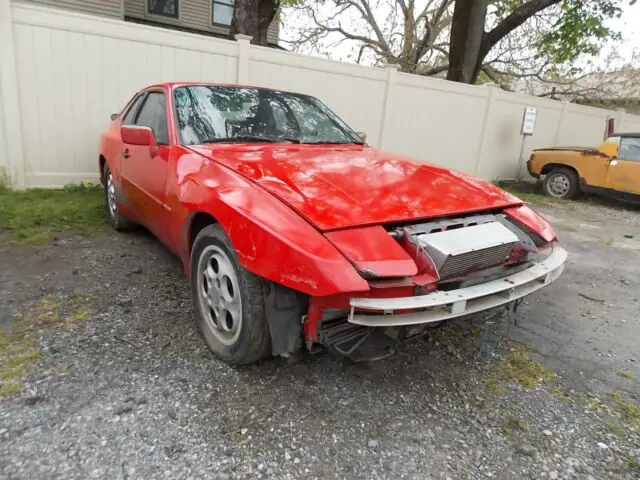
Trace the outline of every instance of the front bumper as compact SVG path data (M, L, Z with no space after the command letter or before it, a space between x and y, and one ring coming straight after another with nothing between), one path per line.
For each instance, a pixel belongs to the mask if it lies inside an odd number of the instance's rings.
M565 250L556 246L546 258L527 269L499 279L476 285L455 290L430 293L426 295L397 298L351 298L348 322L356 324L375 327L397 326L423 324L442 321L487 310L516 300L532 293L554 281L563 271L567 255ZM400 310L413 310L409 313L393 313ZM363 310L371 313L362 313Z

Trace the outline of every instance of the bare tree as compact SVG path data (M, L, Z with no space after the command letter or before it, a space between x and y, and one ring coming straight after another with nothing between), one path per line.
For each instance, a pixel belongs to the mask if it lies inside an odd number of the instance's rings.
M594 54L598 52L598 43L614 34L603 24L606 19L620 14L619 5L629 0L483 0L297 0L295 7L288 9L285 18L288 23L300 21L290 44L293 49L304 53L321 52L330 57L334 51L343 51L348 43L356 47L349 52L350 60L377 65L382 63L399 64L401 71L426 75L446 74L448 79L466 83L494 82L508 89L513 79L528 76L543 78L569 74L574 61L583 53Z
M357 60L359 64L368 53L373 55L371 63L385 62L399 65L402 71L430 75L446 71L447 43L447 35L451 20L453 0L333 0L322 2L305 2L292 8L302 14L306 24L311 23L311 28L301 28L297 36L291 43L294 49L304 51L306 47L316 48L321 42L329 37L336 38L333 47L347 40L358 45Z

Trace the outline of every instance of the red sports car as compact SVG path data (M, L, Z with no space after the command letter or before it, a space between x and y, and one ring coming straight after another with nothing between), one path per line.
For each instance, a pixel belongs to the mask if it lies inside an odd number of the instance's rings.
M377 150L365 144L361 136L316 98L302 94L252 87L195 83L165 83L151 86L137 93L101 136L99 164L109 220L117 231L141 223L181 258L189 280L197 323L210 349L224 361L234 364L250 363L270 355L288 356L306 345L310 350L319 344L355 359L366 344L418 335L442 321L504 305L511 305L559 277L567 257L549 224L517 198L491 184L454 171Z

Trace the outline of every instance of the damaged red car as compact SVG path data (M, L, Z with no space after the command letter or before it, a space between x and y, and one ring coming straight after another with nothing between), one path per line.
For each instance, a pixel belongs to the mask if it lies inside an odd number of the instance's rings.
M318 99L306 95L253 87L188 83L162 83L138 92L102 135L99 165L109 220L117 231L143 224L182 260L190 285L195 317L206 343L217 356L231 364L247 364L271 355L287 357L302 348L317 349L319 345L353 358L391 342L421 334L443 321L510 304L550 283L561 274L567 256L550 225L517 198L495 186L461 173L375 149Z

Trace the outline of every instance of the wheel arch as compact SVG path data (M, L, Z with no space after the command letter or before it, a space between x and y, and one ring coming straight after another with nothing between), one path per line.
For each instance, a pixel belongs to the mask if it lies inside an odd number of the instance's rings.
M201 230L210 225L221 223L212 215L205 211L195 211L190 214L185 223L183 234L183 254L187 265L190 256L192 247L196 237Z
M99 170L100 180L103 185L104 183L104 172L105 166L107 163L106 158L101 153L99 156Z
M557 169L564 169L569 170L574 172L579 180L580 176L578 170L574 166L566 164L556 163L548 163L542 167L540 174L543 175L549 174L552 170Z

